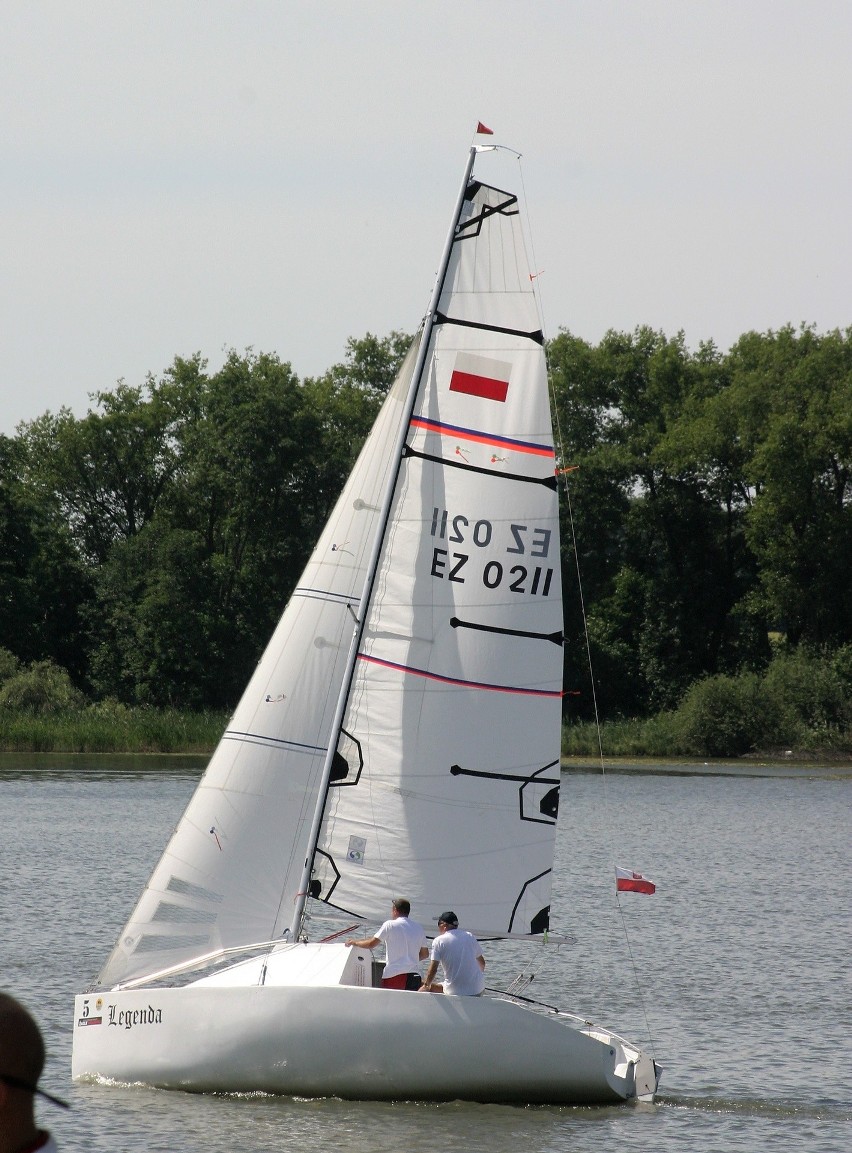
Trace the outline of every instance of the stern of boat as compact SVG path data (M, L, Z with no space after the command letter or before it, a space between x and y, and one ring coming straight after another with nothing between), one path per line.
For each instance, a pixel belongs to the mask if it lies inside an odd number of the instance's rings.
M590 1025L583 1031L603 1044L609 1046L612 1054L612 1064L609 1079L611 1086L624 1100L645 1103L653 1103L656 1094L662 1070L652 1057L619 1036Z

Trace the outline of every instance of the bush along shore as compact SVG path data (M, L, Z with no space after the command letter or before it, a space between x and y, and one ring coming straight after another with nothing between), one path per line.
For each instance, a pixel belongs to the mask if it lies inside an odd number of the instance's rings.
M599 729L592 721L568 720L562 728L562 754L567 757L604 758L733 758L757 755L836 760L852 760L852 645L828 655L808 654L799 649L777 654L764 671L706 677L689 687L676 709L645 718L605 719ZM91 701L74 687L66 671L46 660L23 667L9 661L4 675L0 658L0 752L211 753L230 719L228 711L197 711L127 704L113 700Z
M230 714L223 710L192 710L133 705L109 699L92 701L73 684L66 670L47 660L22 666L8 650L0 649L0 751L14 752L145 753L210 753L215 747L225 728Z
M106 701L71 710L39 714L0 707L0 751L13 752L126 753L181 753L210 754L215 747L229 719L229 713L207 712L199 713L176 710L126 706Z
M828 655L810 654L800 649L779 652L763 671L705 677L689 686L676 709L645 718L606 721L601 727L599 743L597 726L589 722L567 723L563 728L562 751L565 756L604 757L648 757L733 758L760 755L800 758L852 759L852 646L848 645Z

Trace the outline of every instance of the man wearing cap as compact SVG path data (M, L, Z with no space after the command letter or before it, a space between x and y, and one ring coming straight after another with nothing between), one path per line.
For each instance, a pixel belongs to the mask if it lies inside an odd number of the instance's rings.
M472 933L460 929L458 919L454 912L446 911L437 918L440 934L433 939L430 963L420 991L432 992L460 996L480 996L484 989L485 960L478 942ZM443 967L444 979L443 985L434 981L439 963Z
M68 1108L67 1104L38 1088L37 1083L44 1067L45 1049L39 1029L34 1019L16 999L0 991L0 1153L56 1153L56 1146L49 1132L36 1128L34 1111L34 1094L38 1094L55 1104Z

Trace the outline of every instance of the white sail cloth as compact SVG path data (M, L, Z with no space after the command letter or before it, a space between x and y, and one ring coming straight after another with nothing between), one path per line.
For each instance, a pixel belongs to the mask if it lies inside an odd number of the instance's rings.
M311 894L366 920L381 921L391 895L405 895L424 922L449 905L475 934L539 932L546 929L558 788L562 660L558 514L543 340L514 197L473 181L463 208L435 316L427 317L420 379L412 383L417 347L409 354L274 635L190 804L102 973L101 984L127 982L209 953L279 937L289 926L305 860L313 859ZM377 533L383 533L378 570L370 591L351 684L346 665ZM318 797L329 743L338 750L327 799ZM313 815L320 802L325 810L316 851L308 842ZM341 735L331 732L341 693L348 692ZM391 483L390 519L382 526L379 514ZM405 423L403 460L393 454Z
M406 895L423 921L448 906L457 910L464 925L479 934L540 931L547 926L557 793L561 709L562 621L557 499L545 360L538 314L523 250L515 199L497 190L474 185L454 245L414 409L339 746L350 765L349 776L332 786L316 862L324 897L345 908L369 916L394 893Z

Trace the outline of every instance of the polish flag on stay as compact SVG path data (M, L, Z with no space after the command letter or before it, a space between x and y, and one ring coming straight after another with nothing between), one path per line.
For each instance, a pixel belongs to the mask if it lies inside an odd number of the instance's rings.
M450 381L450 391L504 403L507 396L511 371L511 364L489 358L477 356L469 353L458 353Z
M618 892L636 892L646 894L653 894L656 889L656 885L641 874L635 871L623 869L616 867L616 887Z

